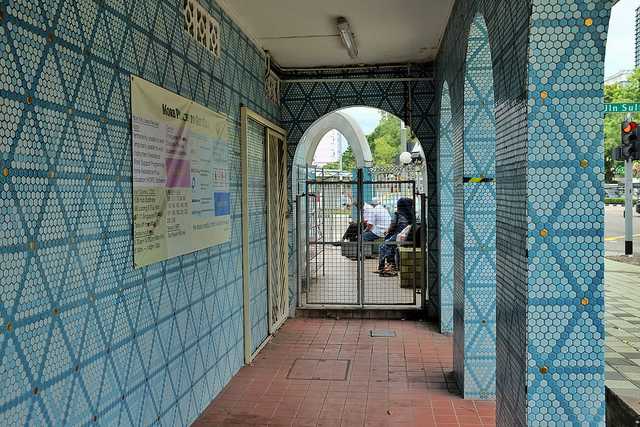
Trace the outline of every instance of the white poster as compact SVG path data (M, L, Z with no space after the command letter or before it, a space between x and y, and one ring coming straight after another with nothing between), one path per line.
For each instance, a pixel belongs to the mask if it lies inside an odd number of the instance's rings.
M194 102L137 77L131 76L133 190L134 246L134 267L140 267L205 248L228 241L230 237L230 197L228 179L228 144L226 117Z

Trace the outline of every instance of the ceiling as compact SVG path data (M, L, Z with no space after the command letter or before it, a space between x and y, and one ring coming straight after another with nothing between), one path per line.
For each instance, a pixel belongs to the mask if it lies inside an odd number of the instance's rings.
M218 0L222 7L260 47L270 52L275 62L282 67L305 67L418 62L427 62L436 58L442 36L445 30L454 0ZM351 60L337 35L336 19L343 15L350 23L358 44L359 56Z

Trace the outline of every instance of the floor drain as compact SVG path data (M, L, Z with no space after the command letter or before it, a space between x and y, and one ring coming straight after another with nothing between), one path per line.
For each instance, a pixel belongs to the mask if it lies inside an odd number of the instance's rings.
M351 360L314 359L296 359L291 367L287 376L288 379L316 380L346 381L348 378L348 374Z
M371 330L370 332L370 336L373 337L394 337L396 336L396 332L391 330Z

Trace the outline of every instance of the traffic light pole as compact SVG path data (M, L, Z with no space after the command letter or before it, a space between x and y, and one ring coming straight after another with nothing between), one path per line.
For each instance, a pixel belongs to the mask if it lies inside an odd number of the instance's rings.
M626 160L625 163L625 255L633 255L633 160Z

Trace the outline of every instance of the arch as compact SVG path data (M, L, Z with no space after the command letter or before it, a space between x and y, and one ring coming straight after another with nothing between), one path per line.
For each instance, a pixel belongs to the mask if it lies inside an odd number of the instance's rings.
M357 168L371 167L373 163L373 157L366 137L359 124L348 115L339 111L335 111L324 116L317 120L314 124L310 126L301 139L298 145L294 159L294 164L301 165L312 165L315 152L322 138L330 131L335 129L341 133L348 142L352 149L356 162Z
M454 306L454 347L460 350L454 356L454 370L465 398L490 399L495 398L496 354L496 201L495 170L496 136L493 70L489 34L483 16L477 15L471 25L467 46L464 83L464 128L461 176L456 182L455 203L461 209L455 209Z
M343 135L351 148L358 168L370 167L373 163L373 157L366 137L360 125L348 115L338 110L336 110L321 117L308 127L306 132L301 137L294 154L291 170L291 188L295 191L300 182L307 179L306 167L312 165L315 153L318 146L323 137L330 131L335 129Z
M366 107L377 108L405 119L411 117L411 126L424 151L427 175L425 188L429 202L437 198L437 159L436 152L437 104L435 100L435 86L432 67L429 65L412 67L412 76L416 80L411 82L401 81L344 81L345 77L362 77L359 71L324 76L325 80L319 82L309 78L306 73L292 74L281 82L281 126L287 130L289 149L289 158L294 162L303 135L318 119L331 112L350 107ZM427 231L428 253L427 283L429 294L428 311L431 313L437 309L433 304L437 297L437 282L439 257L437 251L438 227L437 223L438 207L436 203L427 203L428 227ZM297 253L297 247L292 243L290 247L291 283L295 287L294 278L297 274L295 258ZM302 169L294 163L290 167L294 189L298 182L295 178ZM367 76L373 78L380 77L386 79L389 74L377 71ZM292 223L291 236L295 235L295 225ZM291 296L295 295L295 291L291 289ZM291 237L290 242L296 241Z
M496 132L493 69L488 30L483 15L477 15L471 26L467 48L467 53L465 74L464 103L465 110L464 119L464 177L495 177Z
M336 130L342 134L351 148L358 169L373 167L373 156L369 142L358 122L342 111L351 107L361 107L361 105L352 105L352 106L340 108L321 117L311 124L300 138L294 153L291 170L291 188L295 190L300 180L306 179L306 170L303 175L300 168L313 165L314 156L320 142L325 135L332 130ZM412 150L421 154L423 161L423 181L421 185L424 191L429 190L429 171L427 155L421 140L417 138L417 144ZM397 116L397 114L375 107L366 106Z
M341 110L353 107L366 107L376 109L393 115L400 119L399 113L385 110L378 106L362 104L354 104L342 107L323 115L310 124L299 138L290 167L291 187L290 195L303 194L308 174L307 167L313 164L315 152L323 137L331 130L336 130L344 136L353 152L357 168L368 168L373 166L373 156L367 138L359 124L347 113ZM295 247L290 245L290 261L289 265L296 266L304 265L305 260L304 247L304 233L299 233L296 237L296 230L304 225L302 221L306 211L306 201L303 197L297 200L297 218L290 226L290 242L296 242ZM426 192L430 191L429 180L429 172L433 170L430 167L427 149L431 146L424 147L420 139L418 130L414 130L418 144L414 147L413 152L419 152L423 159L422 183L416 188L421 188ZM293 309L297 304L297 296L299 292L297 288L299 282L296 278L301 272L296 268L295 272L290 270L290 305ZM433 216L437 213L437 209L427 204L426 215L430 225ZM430 268L437 268L437 263L432 261L436 258L433 254L429 257ZM427 284L429 291L433 293L432 284L433 282L429 276ZM431 228L428 228L428 240L432 242L434 238ZM429 246L429 250L433 252L433 246Z
M446 80L443 84L440 106L440 123L438 145L439 166L438 170L439 212L440 248L439 279L440 287L439 298L440 314L440 333L449 334L453 332L453 296L454 280L453 276L454 262L454 174L452 128L452 116L451 99L448 85Z
M306 178L306 171L302 173L302 167L312 166L316 150L323 137L331 130L337 130L344 136L353 152L357 168L367 168L373 166L373 156L366 136L360 126L349 114L341 111L349 107L344 107L324 115L311 124L301 137L294 153L291 170L291 188L296 189L299 182ZM422 187L428 190L428 169L427 157L422 142L418 137L418 145L413 149L420 153L423 159L423 178ZM384 111L374 107L369 107Z

